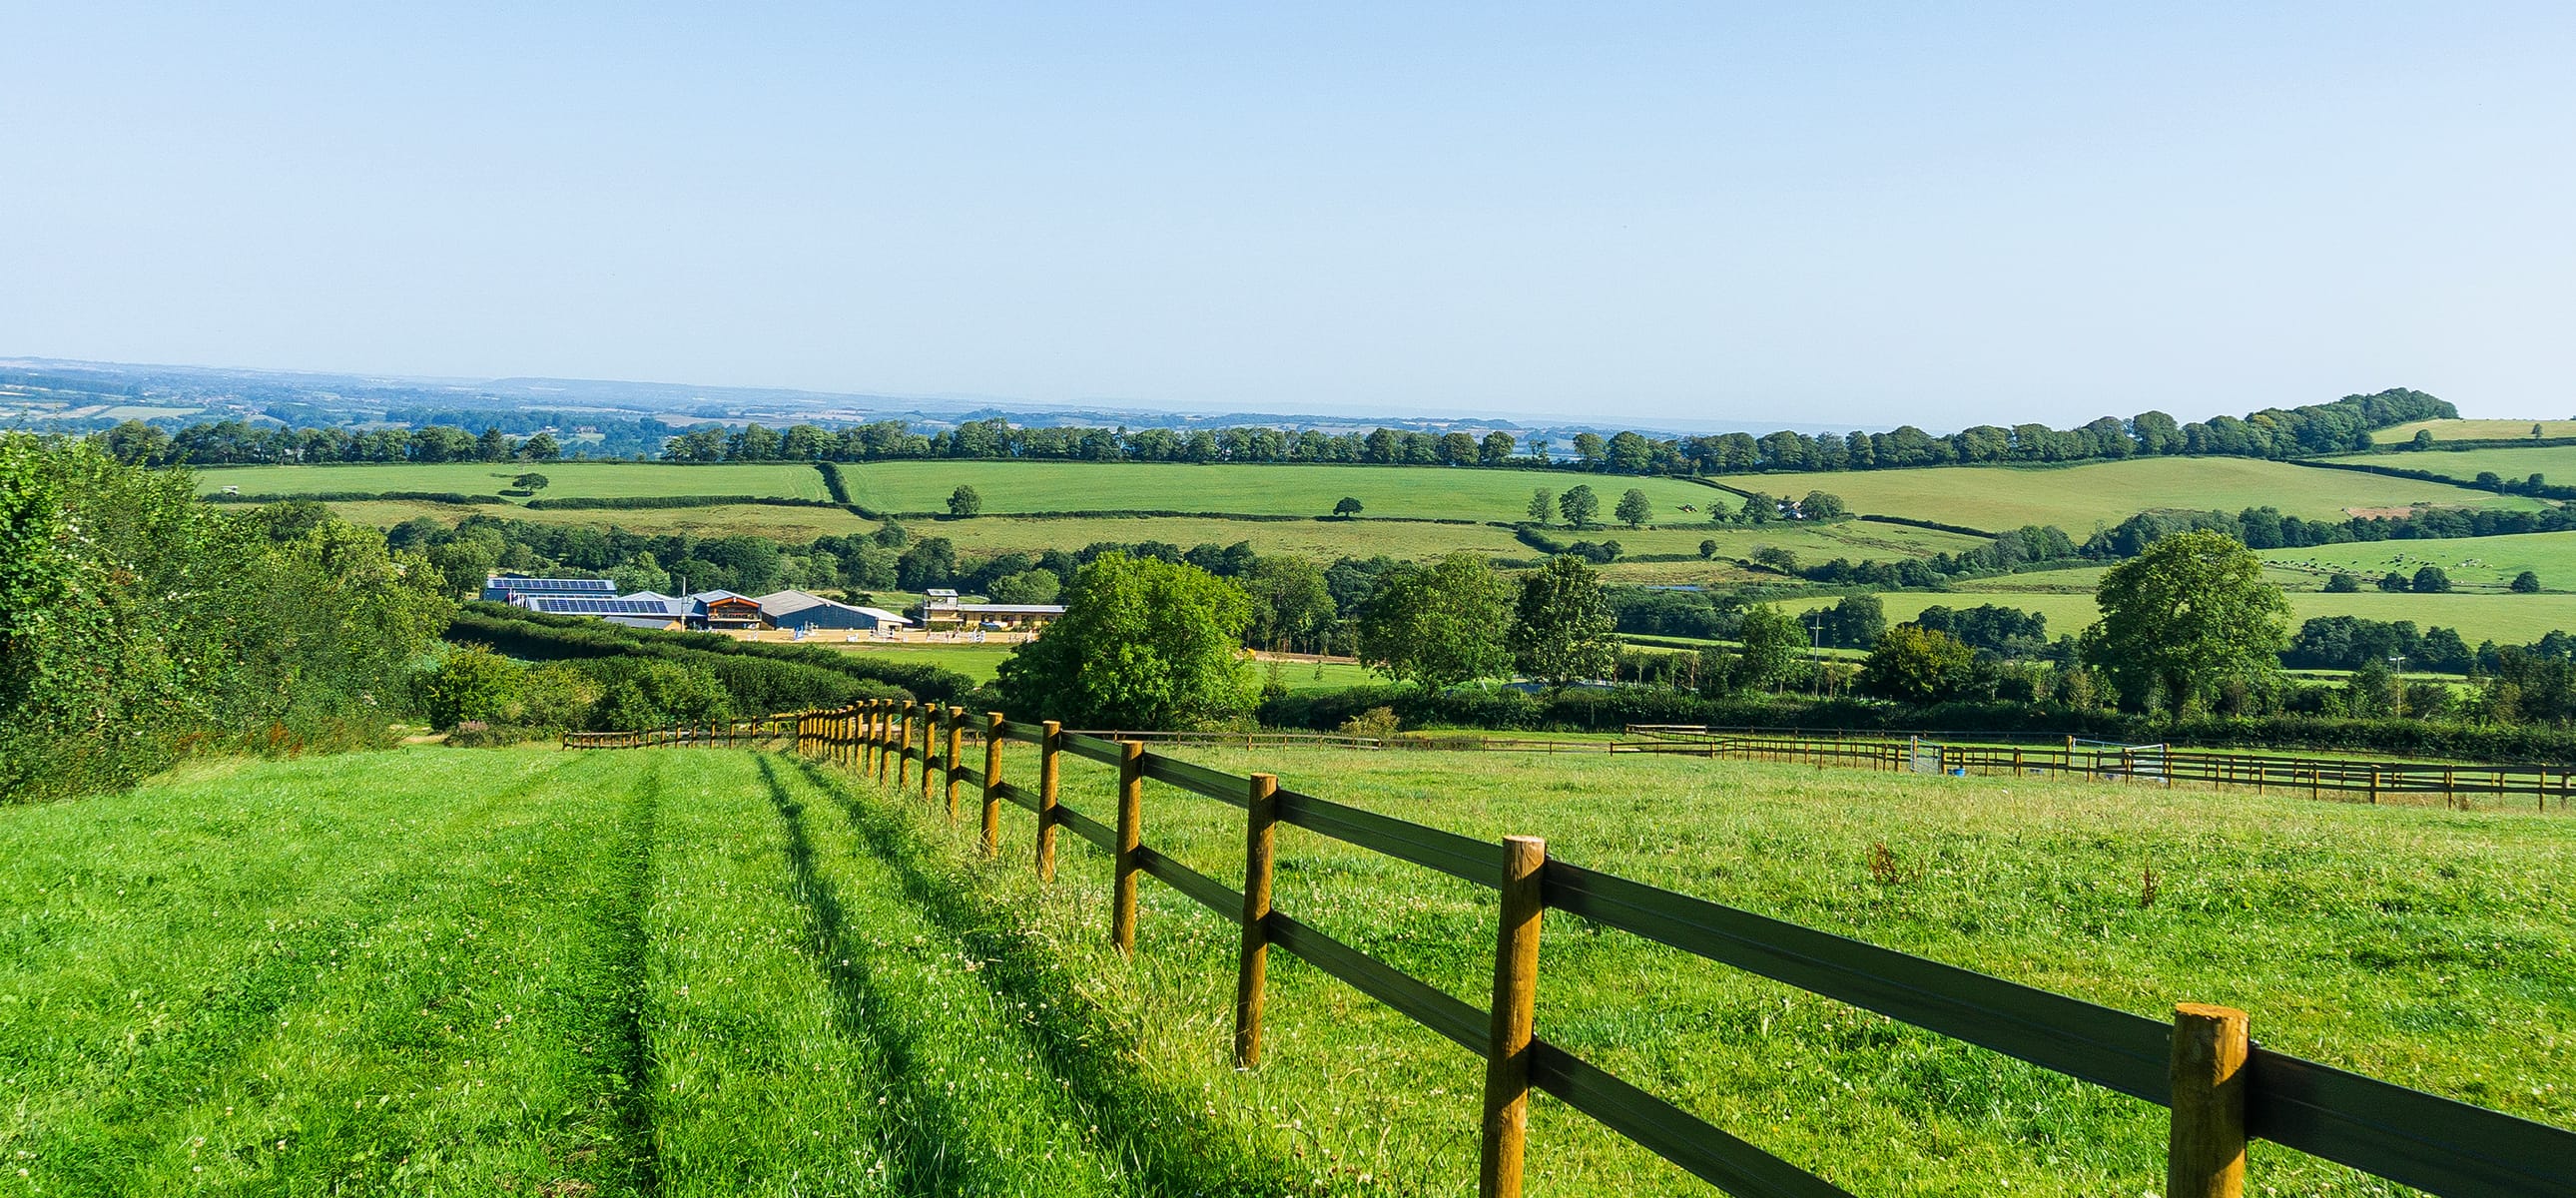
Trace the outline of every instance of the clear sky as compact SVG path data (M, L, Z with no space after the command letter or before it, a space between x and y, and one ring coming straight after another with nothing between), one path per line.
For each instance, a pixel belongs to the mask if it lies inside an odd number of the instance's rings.
M2576 4L1859 5L1144 5L128 4L0 1L0 354L404 374L565 376L1274 411L1352 405L1578 416L1948 426L2166 409L2187 418L2407 385L2455 399L2468 414L2576 416Z

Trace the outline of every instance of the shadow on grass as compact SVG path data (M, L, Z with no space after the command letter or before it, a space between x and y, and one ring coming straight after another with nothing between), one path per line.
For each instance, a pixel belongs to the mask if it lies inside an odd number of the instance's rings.
M963 1124L944 1089L920 1068L912 1034L882 1016L888 1007L873 983L873 959L866 938L852 934L848 913L834 884L815 869L813 846L804 825L805 810L779 778L771 754L758 757L762 781L782 823L785 857L793 878L796 898L807 910L813 962L833 997L834 1019L843 1034L874 1044L884 1060L886 1075L896 1089L894 1131L885 1141L892 1190L904 1194L997 1193L1008 1179L950 1153L948 1131Z
M1204 1116L1205 1096L1159 1085L1136 1071L1134 1040L1102 1018L1059 960L1021 934L1015 915L967 878L943 867L939 851L899 814L861 797L854 789L813 762L798 760L805 781L841 805L865 844L901 881L906 898L972 954L991 963L976 975L997 995L1024 1004L1030 1019L1019 1028L1036 1060L1088 1109L1099 1113L1105 1140L1117 1144L1145 1193L1160 1195L1264 1195L1312 1192L1313 1184Z
M660 1191L659 1163L653 1127L652 1067L645 1011L649 1010L648 940L644 925L653 897L652 855L657 833L663 783L659 760L654 758L637 786L620 850L630 880L621 905L607 915L611 933L607 940L621 948L615 961L617 998L628 1012L614 1046L623 1087L617 1103L620 1148L632 1155L626 1170L635 1193L648 1195Z

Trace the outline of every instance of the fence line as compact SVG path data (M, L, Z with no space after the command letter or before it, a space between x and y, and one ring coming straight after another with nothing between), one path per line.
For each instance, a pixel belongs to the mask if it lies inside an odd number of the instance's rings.
M1665 744L1695 748L1710 757L1968 775L2048 776L2169 784L2176 782L2318 798L2350 796L2371 804L2414 796L2439 796L2445 808L2470 809L2482 800L2497 806L2527 803L2534 811L2566 810L2576 789L2576 768L2523 764L2437 764L2179 749L2156 745L2083 745L2071 738L2050 746L1961 745L1914 737L1904 739L1711 732L1694 726L1630 725L1625 731Z
M1267 950L1283 949L1487 1060L1478 1178L1484 1198L1517 1198L1525 1148L1527 1091L1540 1088L1696 1176L1736 1195L1829 1198L1846 1192L1585 1061L1536 1034L1535 1000L1544 912L1555 909L2170 1108L2167 1196L2239 1198L2247 1138L2262 1138L2421 1190L2461 1198L2576 1194L2576 1133L2273 1052L2251 1041L2244 1012L2179 1003L2169 1024L1635 882L1550 857L1537 837L1485 842L1280 788L1272 775L1237 776L1151 752L1136 735L1115 740L984 715L985 768L964 765L958 739L969 719L959 707L877 701L795 716L793 750L881 779L920 763L924 801L933 801L932 777L982 789L983 852L998 856L998 804L1010 801L1038 815L1036 870L1052 881L1054 833L1059 826L1112 855L1112 943L1134 952L1136 884L1150 876L1244 928L1236 994L1235 1060L1247 1069L1259 1063ZM1494 890L1498 906L1493 992L1483 1011L1273 908L1274 828L1283 822ZM1239 891L1157 852L1144 838L1146 780L1228 804L1245 812L1245 878ZM1120 783L1115 827L1061 803L1056 792L1065 755L1116 766ZM1036 747L1041 788L1034 793L1003 778L1005 743ZM950 733L944 759L934 732L944 723Z

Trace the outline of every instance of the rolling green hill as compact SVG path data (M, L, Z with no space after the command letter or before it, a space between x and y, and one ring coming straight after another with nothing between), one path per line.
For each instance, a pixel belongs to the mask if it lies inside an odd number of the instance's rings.
M2373 443L2380 445L2392 445L2410 442L2418 431L2430 431L2437 441L2530 439L2535 424L2541 429L2541 436L2549 438L2576 437L2576 420L2447 419L2410 422L2373 433Z
M537 496L545 499L733 495L820 500L829 498L820 474L808 463L702 465L602 462L558 462L554 463L476 463L218 467L194 469L199 494L209 494L233 485L245 494L292 495L343 492L410 492L497 495L520 473L544 473L551 484Z
M2520 483L2536 472L2561 485L2576 484L2576 445L2484 448L2389 455L2379 454L2329 460L2434 473L2473 486L2478 473L2491 472L2506 480Z
M2312 617L2347 615L2380 621L2412 620L2420 628L2440 626L2456 629L2471 646L2490 639L2500 644L2525 644L2558 629L2576 631L2576 594L2513 595L2490 593L2419 595L2370 591L2342 594L2295 590L2289 594L2292 626ZM1995 590L1950 592L1890 592L1880 596L1886 616L1891 623L1910 619L1928 605L1941 604L1957 609L1991 603L2047 615L2049 635L2074 634L2098 620L2100 613L2091 594ZM1834 598L1788 600L1783 607L1798 612L1832 604Z
M2324 577L2338 571L2355 574L2367 587L2392 570L2411 576L2423 565L2440 566L2459 589L2503 592L2516 574L2528 570L2538 574L2547 591L2576 590L2576 531L2438 540L2406 540L2260 551L2266 561L2307 574L2309 586L2320 585Z

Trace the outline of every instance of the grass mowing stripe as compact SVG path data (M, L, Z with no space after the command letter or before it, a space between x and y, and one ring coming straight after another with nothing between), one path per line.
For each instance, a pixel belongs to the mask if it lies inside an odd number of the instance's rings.
M789 870L790 841L748 754L651 753L661 789L649 896L643 926L651 1108L664 1196L881 1192L888 1188L882 1112L875 1100L888 1084L877 1046L842 1032L842 964L810 931L802 889Z

